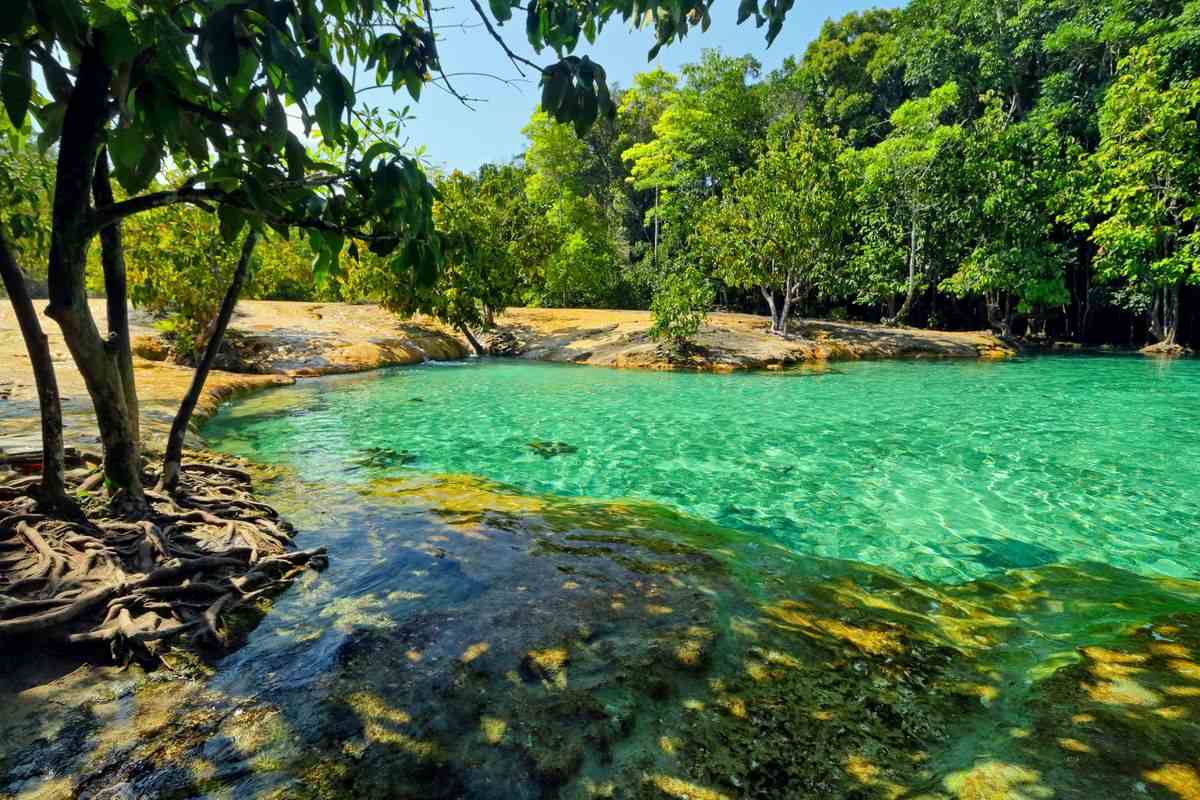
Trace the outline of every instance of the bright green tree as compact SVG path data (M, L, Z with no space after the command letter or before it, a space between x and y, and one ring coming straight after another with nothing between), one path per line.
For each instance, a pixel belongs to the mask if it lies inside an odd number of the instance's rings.
M712 265L713 274L732 287L757 289L766 301L771 315L771 333L786 337L792 308L819 292L833 293L839 281L838 269L849 229L850 211L848 177L842 158L844 144L836 135L803 123L785 139L771 141L753 166L735 179L731 188L720 200L710 200L690 246Z
M1011 125L999 97L994 99L966 137L963 160L965 192L970 211L963 229L972 245L956 272L941 283L943 289L958 297L973 295L985 298L990 322L1004 337L1011 334L1015 313L1029 314L1040 307L1060 305L1068 300L1065 278L1068 253L1064 245L1055 239L1055 207L1077 152L1070 147L1064 152L1063 141L1052 131L1040 126L1034 120Z
M926 97L905 102L891 116L892 133L883 141L861 152L858 158L861 180L858 194L859 226L862 237L857 263L865 278L860 281L861 297L871 301L885 300L890 310L897 294L903 293L903 303L889 317L898 324L907 322L909 312L922 282L928 279L935 230L956 200L945 192L940 179L944 173L947 154L961 141L962 125L943 122L959 102L958 86L949 82Z

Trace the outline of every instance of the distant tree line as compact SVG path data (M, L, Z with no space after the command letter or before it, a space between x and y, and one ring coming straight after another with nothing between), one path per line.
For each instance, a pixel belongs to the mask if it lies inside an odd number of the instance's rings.
M916 0L901 10L871 10L828 22L803 54L766 75L754 59L709 51L677 75L658 69L636 75L630 87L613 91L616 114L579 129L536 110L525 130L529 146L511 163L433 176L438 195L433 211L447 257L435 285L397 280L386 259L356 249L333 270L322 269L306 237L274 241L257 249L246 296L315 300L378 300L400 311L426 310L467 331L487 327L498 310L514 305L652 308L659 336L682 343L713 308L770 313L773 332L787 334L789 318L803 314L945 328L992 328L1002 334L1138 346L1154 342L1200 346L1200 130L1200 0ZM218 219L188 206L146 213L124 225L132 298L154 309L175 312L181 328L193 338L212 314L237 250L212 257ZM20 172L29 186L48 181L33 156L23 152Z

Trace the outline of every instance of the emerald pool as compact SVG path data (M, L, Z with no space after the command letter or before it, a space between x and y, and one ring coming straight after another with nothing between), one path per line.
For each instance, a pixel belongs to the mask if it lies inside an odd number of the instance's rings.
M777 372L724 375L624 371L508 360L483 360L392 369L364 375L317 379L257 395L226 408L203 429L211 446L259 461L290 466L307 479L353 484L416 473L464 473L508 484L524 492L576 497L649 500L743 533L749 543L779 544L794 552L884 566L923 580L957 584L1012 569L1094 561L1147 576L1196 577L1200 572L1200 362L1118 357L1059 356L996 362L871 362Z

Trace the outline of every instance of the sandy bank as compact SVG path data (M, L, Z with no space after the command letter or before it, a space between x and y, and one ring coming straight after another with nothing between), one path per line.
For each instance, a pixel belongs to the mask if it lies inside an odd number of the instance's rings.
M240 303L230 328L230 338L237 343L237 361L224 360L217 366L236 367L238 372L219 369L212 371L194 417L199 422L214 413L220 402L237 393L269 386L291 384L297 376L364 371L381 367L463 357L468 349L445 328L427 320L401 321L376 306L246 301ZM135 366L144 435L151 443L164 439L192 375L192 369L164 361L168 351L150 316L135 310L131 318L131 334L135 343ZM36 392L23 341L8 300L0 300L0 449L23 450L40 448ZM68 445L95 448L100 440L90 400L80 374L74 366L57 326L47 319L42 322L48 336L63 399L64 431ZM103 301L92 301L92 312L103 331L106 315Z
M497 319L498 329L515 337L521 357L602 366L659 369L703 369L721 371L770 368L808 361L903 358L992 358L1012 356L1015 350L988 332L948 332L906 328L890 328L874 324L802 320L793 323L793 336L786 340L770 334L768 318L757 315L712 313L696 338L697 354L683 363L669 363L650 336L650 312L578 309L511 309Z
M498 318L498 331L522 358L628 368L729 370L779 367L806 361L885 358L991 358L1012 355L1012 349L986 332L940 332L857 323L802 321L795 324L795 336L787 341L769 334L765 317L741 314L712 314L696 339L699 351L684 363L671 363L649 336L650 312L577 309L513 309ZM229 346L218 361L196 414L199 421L212 414L221 401L238 392L294 382L295 377L366 371L383 367L466 357L470 351L465 341L452 330L430 319L401 320L377 306L294 302L242 301L228 331ZM166 343L148 315L135 311L131 318L144 432L151 442L165 436L192 371L169 362ZM0 449L37 449L36 395L23 342L9 305L0 302ZM90 401L55 324L46 322L64 401L64 422L68 443L91 447L99 441ZM93 301L93 313L103 328L104 302Z

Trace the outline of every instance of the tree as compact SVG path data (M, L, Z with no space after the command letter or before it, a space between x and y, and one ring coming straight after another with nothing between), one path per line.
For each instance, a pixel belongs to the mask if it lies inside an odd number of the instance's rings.
M683 247L702 203L709 197L720 195L739 171L751 164L751 150L745 145L762 137L767 125L761 90L750 81L759 74L760 64L750 57L727 57L714 50L705 50L700 63L684 68L684 87L664 95L664 109L653 127L654 139L627 148L622 157L630 163L630 177L636 189L656 192L654 221L668 251Z
M653 297L651 307L653 322L650 333L653 338L666 341L675 355L681 355L687 352L691 346L691 339L699 330L715 297L711 282L697 267L676 261L670 266L660 280Z
M1065 283L1066 249L1055 237L1054 209L1077 154L1056 135L1033 120L1011 125L1000 98L995 96L966 138L964 159L968 215L964 228L973 246L954 274L942 282L942 288L957 296L977 295L985 298L990 322L1005 337L1011 335L1014 314L1031 312L1039 306L1060 305L1069 299Z
M785 138L775 137L760 154L754 166L739 175L721 200L710 200L690 246L712 264L714 275L733 287L758 288L767 303L771 317L771 333L786 337L791 310L814 292L833 289L837 281L836 268L849 229L848 177L842 159L844 144L835 135L803 123Z
M961 139L962 125L941 121L959 102L958 85L949 82L933 91L929 96L905 102L891 115L892 133L880 143L859 153L861 180L858 200L861 209L860 228L864 235L858 258L859 266L868 273L864 295L870 299L883 298L888 302L890 320L905 324L920 283L930 265L931 234L940 216L947 212L943 205L947 199L938 180L946 154ZM904 299L899 309L890 313L896 291L903 291Z
M809 44L802 59L786 59L782 68L771 76L771 107L777 115L797 114L819 127L832 127L853 146L867 146L877 143L888 134L890 114L907 98L908 90L904 84L896 30L901 17L900 12L886 9L873 9L862 13L851 13L838 20L827 20L816 39Z
M430 288L396 280L383 259L365 252L347 269L342 288L352 295L372 298L401 313L427 313L463 332L479 355L484 351L471 329L491 327L493 316L516 299L523 280L523 259L533 257L529 239L534 237L544 249L551 245L540 224L541 210L529 203L524 194L526 172L514 166L483 166L476 177L457 171L437 181L438 198L433 212L442 237L444 261L436 282Z
M604 305L616 297L621 278L613 231L614 217L601 205L601 199L608 197L607 167L599 167L602 156L569 125L556 122L538 110L523 131L530 143L525 154L525 164L529 171L525 183L525 193L530 204L541 210L542 217L536 224L543 226L554 244L540 255L525 247L525 254L534 258L526 264L526 274L529 279L525 300L529 303L562 307Z
M1091 234L1099 249L1097 266L1104 279L1122 278L1152 294L1147 314L1151 335L1163 345L1175 345L1180 316L1180 294L1185 283L1200 283L1200 233L1196 229L1200 194L1200 79L1169 80L1165 58L1152 44L1138 49L1121 63L1119 76L1106 94L1100 117L1101 143L1094 157L1101 179L1094 191L1094 202L1104 218Z

